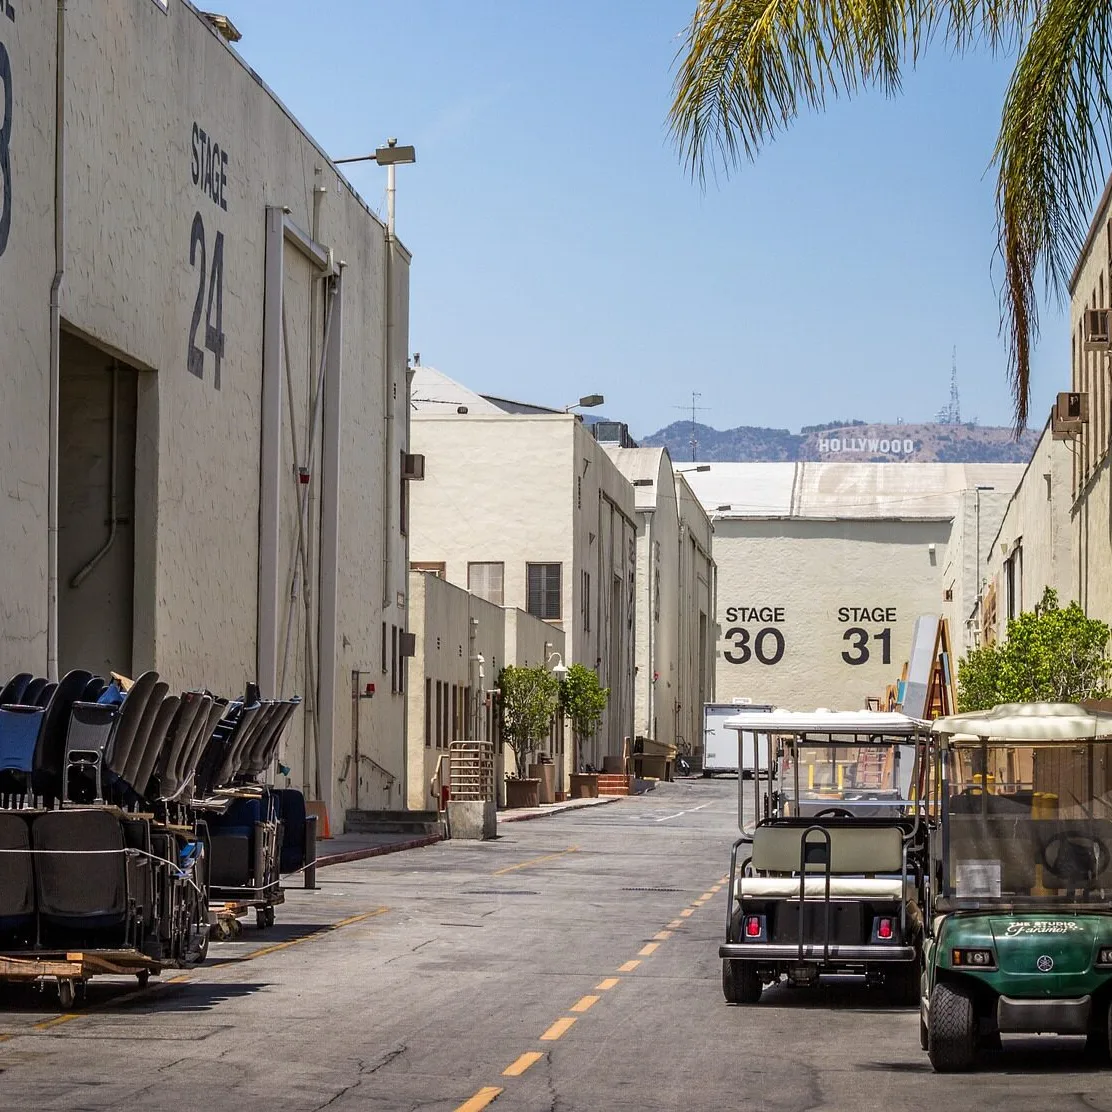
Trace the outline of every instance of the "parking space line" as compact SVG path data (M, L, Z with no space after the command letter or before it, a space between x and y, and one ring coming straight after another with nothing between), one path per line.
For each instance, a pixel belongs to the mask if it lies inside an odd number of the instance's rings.
M456 1112L478 1112L486 1107L498 1096L504 1091L501 1087L488 1086L481 1089L463 1104L457 1107Z
M607 991L615 987L620 983L620 979L616 977L610 977L605 979L596 986L596 991Z
M33 1029L40 1030L47 1030L76 1019L81 1018L82 1013L64 1013L64 1014L33 1024Z
M532 859L494 871L491 875L498 876L546 862L578 851L578 846L572 846L562 851Z
M502 1071L502 1075L508 1077L519 1077L534 1064L544 1057L543 1053L534 1051L530 1051L522 1054L508 1067Z
M631 960L626 962L618 968L618 972L625 973L634 971L641 963L639 960Z
M600 1000L599 995L585 995L570 1008L570 1011L579 1014L584 1013Z
M576 1018L565 1016L558 1020L547 1029L540 1037L540 1041L554 1041L560 1039L576 1022Z

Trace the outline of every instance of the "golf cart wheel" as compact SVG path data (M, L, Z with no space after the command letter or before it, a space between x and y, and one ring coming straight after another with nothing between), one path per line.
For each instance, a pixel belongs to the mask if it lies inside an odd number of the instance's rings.
M932 991L929 1015L928 1050L931 1063L936 1072L956 1072L970 1069L975 1061L977 1042L976 1019L972 1000L968 992L959 986L939 982Z
M723 993L727 1002L732 1004L749 1005L758 1003L762 992L762 983L758 975L756 967L753 963L728 959L723 959L722 968Z
M1094 1025L1088 1030L1085 1046L1085 1057L1095 1063L1106 1064L1112 1055L1112 1004L1109 1009L1105 1009L1103 1015L1098 1015Z

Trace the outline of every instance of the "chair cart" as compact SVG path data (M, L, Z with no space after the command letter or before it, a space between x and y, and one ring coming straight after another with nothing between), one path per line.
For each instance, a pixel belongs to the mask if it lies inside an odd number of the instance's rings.
M886 989L895 1000L914 1003L919 991L923 867L926 859L926 827L923 804L929 735L927 723L890 712L741 712L723 723L755 748L751 758L739 752L739 768L764 762L763 772L738 782L739 837L732 849L725 943L721 947L723 993L728 1003L756 1004L765 985L785 979L792 985L814 985L823 974L854 974Z
M937 1072L971 1069L980 1050L998 1045L1002 1033L1054 1033L1086 1036L1089 1049L1107 1059L1112 1022L1112 714L1092 712L1074 704L1008 704L988 711L941 718L932 724L936 743L929 806L940 818L931 831L924 974L920 1007L920 1042Z

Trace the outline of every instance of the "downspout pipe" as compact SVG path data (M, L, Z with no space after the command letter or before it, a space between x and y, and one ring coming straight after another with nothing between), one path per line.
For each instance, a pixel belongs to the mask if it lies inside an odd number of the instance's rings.
M118 502L117 479L117 448L119 405L119 363L114 361L112 367L109 463L109 532L104 544L82 568L73 575L69 581L69 586L74 589L78 588L104 558L113 546L117 535Z
M54 186L55 230L55 271L50 290L49 315L48 454L47 509L47 677L55 682L59 675L58 626L59 426L61 303L61 294L65 269L65 30L66 0L57 0L56 55L55 179Z
M647 657L648 661L647 676L647 696L646 700L647 720L644 726L647 737L655 738L654 722L655 714L655 686L653 678L655 671L655 619L654 598L655 564L652 529L654 510L646 508L643 512L645 522L647 578Z

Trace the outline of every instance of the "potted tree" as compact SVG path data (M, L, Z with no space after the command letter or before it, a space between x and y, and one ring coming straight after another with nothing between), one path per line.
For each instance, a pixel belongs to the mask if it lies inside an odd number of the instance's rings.
M608 702L609 689L601 686L596 672L580 663L572 663L559 687L560 708L571 724L577 766L581 764L582 742L597 730ZM598 773L575 772L571 774L570 793L572 798L598 797Z
M506 807L539 807L540 778L522 776L528 767L528 757L534 750L538 741L548 734L552 718L559 705L557 681L544 667L521 667L509 665L503 668L499 676L501 729L503 740L514 752L516 777L506 776Z

